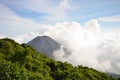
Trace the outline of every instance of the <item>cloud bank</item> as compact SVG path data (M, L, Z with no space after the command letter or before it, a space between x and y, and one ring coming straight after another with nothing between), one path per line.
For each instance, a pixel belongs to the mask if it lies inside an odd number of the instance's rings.
M114 16L104 17L102 17L97 20L101 21L112 22L120 22L120 15L118 15Z
M43 25L41 26L33 32L32 33L21 36L16 37L14 38L15 40L20 42L21 40L21 44L23 42L27 42L32 39L38 35L43 36L41 35L46 35L51 37L58 42L71 51L71 53L69 56L63 57L64 54L65 56L65 54L64 52L63 54L61 50L53 52L55 53L56 58L54 59L62 61L66 61L70 63L71 63L76 66L77 65L82 65L91 67L101 71L109 72L118 73L120 74L120 37L119 32L115 33L116 32L102 32L100 28L100 26L97 20L90 20L92 21L87 22L85 26L81 26L79 23L75 22L67 22L57 23L53 25ZM59 57L58 55L59 53Z

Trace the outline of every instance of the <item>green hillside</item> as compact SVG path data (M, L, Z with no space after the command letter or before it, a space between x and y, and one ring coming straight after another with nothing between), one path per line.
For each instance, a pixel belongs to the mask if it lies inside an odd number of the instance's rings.
M113 80L112 78L107 76L105 73L99 72L94 69L86 67L80 66L74 67L70 64L66 62L61 62L55 61L46 57L46 56L41 54L37 52L30 46L26 44L23 44L21 45L10 39L4 38L6 39L0 39L0 80Z

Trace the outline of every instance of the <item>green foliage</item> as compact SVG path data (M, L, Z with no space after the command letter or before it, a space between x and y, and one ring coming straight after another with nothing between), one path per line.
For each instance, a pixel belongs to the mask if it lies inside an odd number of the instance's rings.
M46 57L46 56L37 52L30 46L26 44L23 44L21 45L10 39L6 38L7 39L0 39L0 80L115 80L113 79L105 74L106 73L99 72L91 68L81 66L75 67L74 67L70 64L66 62L62 63L64 62L55 61Z

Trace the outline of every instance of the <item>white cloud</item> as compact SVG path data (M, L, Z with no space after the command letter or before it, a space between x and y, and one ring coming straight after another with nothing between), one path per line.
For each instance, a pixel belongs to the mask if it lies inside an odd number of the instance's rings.
M61 8L64 10L67 9L71 9L71 6L68 4L69 0L61 0L60 7Z
M17 15L9 8L1 4L0 5L0 11L1 9L0 18L0 23L3 24L9 24L7 25L13 24L17 24L21 25L22 24L31 26L29 25L32 25L37 24L35 22L30 19L21 18L21 17Z
M14 34L14 33L18 33L16 32L20 33L21 32L22 33L26 33L28 31L28 33L31 29L31 31L36 28L40 26L40 24L39 24L34 21L30 19L23 18L17 15L9 8L1 4L0 5L0 11L1 9L0 16L0 29L1 27L0 32L1 30L0 34L5 33L7 33L7 30L11 35L13 33L13 36L17 34ZM24 32L25 30L26 32Z
M99 24L96 20L92 20L87 23L86 22L87 26L88 27L80 26L80 24L76 22L67 22L57 23L53 25L44 25L42 26L36 31L31 34L28 34L27 37L23 37L23 41L26 40L27 40L26 42L30 40L36 36L37 35L41 35L39 36L46 35L47 35L51 37L61 44L63 45L70 50L72 54L66 57L63 57L61 56L65 54L63 53L61 54L62 51L55 51L54 54L60 54L61 58L60 56L59 59L55 59L57 60L66 61L71 63L74 65L83 65L87 66L92 67L98 70L103 71L111 72L116 73L120 73L120 64L119 66L120 58L120 37L119 33L111 32L105 32L99 31L101 29L100 28ZM98 31L95 29L99 29ZM57 56L55 55L55 57L59 57ZM17 37L16 39L18 39ZM20 40L20 37L19 38Z
M48 20L48 21L64 21L67 20L69 18L68 15L66 11L71 10L72 9L68 2L69 2L69 0L61 0L61 2L58 4L58 6L55 6L53 8L51 8L51 10L52 12L50 13L50 15L45 17L46 20ZM48 6L49 7L49 6ZM54 8L55 7L55 8ZM59 14L58 14L59 13Z
M86 26L88 30L92 30L98 32L100 32L100 25L98 23L97 19L92 19L94 20L90 20L90 21L86 23Z
M117 16L114 16L102 17L97 20L101 21L114 22L120 22L120 15L115 15Z
M69 6L69 0L62 0L55 2L53 1L55 0L33 0L35 1L31 0L26 0L24 4L20 5L22 7L26 9L28 9L36 12L46 14L42 16L39 17L43 19L41 20L47 21L45 22L49 21L54 22L67 20L68 19L68 15L66 11L73 9L71 6L70 4Z
M119 64L120 58L119 60L120 54L120 49L119 51L120 45L120 38L119 33L107 33L100 32L100 27L97 21L96 20L92 20L87 23L87 25L90 25L86 27L82 27L79 25L75 23L75 26L73 22L68 22L58 23L49 29L44 32L44 34L50 36L57 41L62 44L72 52L73 53L69 56L65 58L63 58L60 60L64 61L63 59L64 59L68 62L72 63L74 65L83 65L95 68L99 70L111 72L118 73L120 73L120 68Z
M7 37L4 35L0 35L0 39L5 38Z
M27 43L28 42L37 36L41 35L37 32L30 32L32 33L22 35L16 36L11 38L13 39L17 42L21 44L22 43Z

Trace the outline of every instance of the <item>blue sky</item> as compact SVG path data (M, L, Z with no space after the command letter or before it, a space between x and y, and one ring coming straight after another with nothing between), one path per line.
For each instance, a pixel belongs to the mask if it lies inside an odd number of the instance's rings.
M23 34L28 33L34 29L42 24L53 24L58 22L71 21L75 21L83 25L87 22L92 19L97 19L100 24L102 27L113 28L120 27L120 0L18 0L0 0L0 35L6 35L10 36Z

